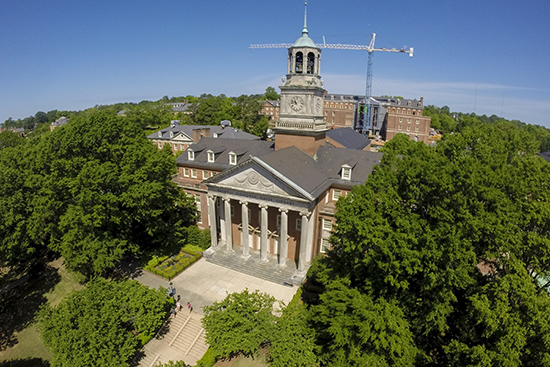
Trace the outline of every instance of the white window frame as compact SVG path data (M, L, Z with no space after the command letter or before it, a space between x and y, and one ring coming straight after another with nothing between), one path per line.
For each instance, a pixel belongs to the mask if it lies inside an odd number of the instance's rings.
M351 167L347 165L343 165L341 169L341 179L350 181L351 179L351 175L352 171Z
M193 178L197 178L197 170L195 169L191 169L191 177Z
M208 162L212 163L213 162L215 161L215 155L213 151L212 150L208 150L207 153L207 158Z
M184 174L183 172L184 177L188 177L190 176L190 172L189 168L184 168Z
M342 191L340 190L333 189L332 192L332 200L337 201L342 195Z
M162 149L162 143L160 142L158 142L158 149Z
M205 179L209 178L209 172L204 170L202 172L202 178Z
M331 232L332 230L332 225L333 225L331 220L326 219L322 218L322 227L323 231L326 231Z
M329 238L322 238L321 240L320 251L321 253L325 253L330 249L330 245Z
M188 160L193 161L195 157L194 151L192 149L188 149Z
M229 152L229 164L232 165L236 165L237 163L237 157L235 153L233 152Z

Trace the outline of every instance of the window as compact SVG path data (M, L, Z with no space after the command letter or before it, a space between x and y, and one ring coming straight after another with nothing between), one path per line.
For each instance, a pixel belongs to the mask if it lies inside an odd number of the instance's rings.
M201 206L201 195L199 194L194 194L195 203L197 208L198 213L197 214L197 223L202 223Z
M322 229L325 231L332 231L332 220L322 219Z
M281 226L281 215L277 215L277 228L280 228Z
M202 173L202 177L203 179L207 179L209 177L209 173L208 171L204 171L203 169Z
M237 163L237 158L235 153L231 152L229 154L229 164L232 165L236 165Z
M192 169L191 172L191 177L193 178L197 178L197 171L196 169Z
M399 117L399 122L402 122L403 120L403 118L401 117Z
M170 131L170 138L173 138L174 136L174 135L173 131Z
M340 190L333 190L332 195L332 199L334 200L338 200L342 193L342 191Z
M215 159L215 155L213 151L209 150L207 152L207 158L208 162L214 162Z
M402 125L399 125L398 128L398 130L402 130Z
M195 157L194 152L192 149L189 149L188 152L188 160L192 160L190 161L194 160Z
M162 133L160 130L158 133L158 137L161 138L162 138Z
M162 143L160 142L158 142L158 149L162 149Z
M410 126L407 126L407 129L405 130L410 131Z
M420 120L418 119L416 119L416 124L419 124Z
M341 170L341 179L344 180L351 180L351 167L344 165Z
M180 146L180 149L178 150L184 150L184 148L183 144L178 145Z
M330 244L328 239L327 238L323 238L321 241L321 245L320 252L322 253L326 253L330 248Z
M407 123L411 123L411 119L409 117L407 120Z
M184 177L189 177L189 168L184 168Z
M302 224L302 220L301 219L297 219L296 222L296 230L301 231Z

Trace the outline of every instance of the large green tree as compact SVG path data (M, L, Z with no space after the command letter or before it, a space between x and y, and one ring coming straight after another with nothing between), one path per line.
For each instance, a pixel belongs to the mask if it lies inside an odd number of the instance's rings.
M206 340L215 353L217 357L229 357L242 353L246 355L253 355L262 345L270 340L275 329L275 317L273 313L273 306L275 302L275 298L265 293L250 292L246 288L243 292L229 294L222 302L216 302L212 305L204 307L205 315L201 321L206 331Z
M337 204L337 228L332 240L333 249L327 258L313 268L311 277L325 288L317 302L320 306L325 305L334 279L344 279L349 285L350 296L355 290L361 294L366 305L384 302L395 308L394 316L401 312L414 338L414 345L420 350L414 365L421 366L501 365L504 357L514 362L508 365L550 365L550 334L547 325L550 303L547 292L536 281L536 277L545 277L550 269L550 165L536 155L540 143L528 131L507 125L479 125L474 127L466 127L459 133L447 136L436 148L409 141L406 136L398 136L387 144L384 158L365 184L357 187ZM326 346L335 341L329 338L317 341Z
M43 340L54 356L53 366L106 366L118 367L129 366L132 358L144 341L148 340L162 324L170 306L170 301L164 289L152 290L134 281L115 282L97 278L87 284L85 289L71 293L55 309L45 308L41 311L40 326Z
M0 210L0 214L4 220L0 225L1 243L0 252L13 262L22 254L32 255L37 248L47 247L62 255L70 267L87 275L99 274L112 267L125 255L153 247L172 246L184 238L183 228L194 222L195 206L170 179L175 170L175 159L171 154L156 150L146 138L139 124L103 111L91 110L71 119L70 123L34 140L33 144L2 150L0 156L0 167L4 173L0 178L0 202L5 203Z

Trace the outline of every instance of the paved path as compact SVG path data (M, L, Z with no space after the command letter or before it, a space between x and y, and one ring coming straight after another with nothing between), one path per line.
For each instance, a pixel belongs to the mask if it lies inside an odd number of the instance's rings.
M208 262L203 258L198 261L172 280L177 294L181 296L180 302L185 309L187 302L190 302L196 315L197 321L203 314L202 307L224 299L228 293L239 292L247 288L251 291L256 290L267 293L286 304L291 300L298 288L275 283ZM193 366L202 355L187 355L175 346L170 344L169 338L154 338L145 348L146 357L141 361L149 360L149 354L157 356L156 363L160 362L165 363L171 360L183 360ZM143 271L134 278L140 282L152 288L164 287L168 288L170 282L149 272ZM187 314L185 310L177 318ZM172 326L167 333L173 333ZM151 366L145 364L139 366Z

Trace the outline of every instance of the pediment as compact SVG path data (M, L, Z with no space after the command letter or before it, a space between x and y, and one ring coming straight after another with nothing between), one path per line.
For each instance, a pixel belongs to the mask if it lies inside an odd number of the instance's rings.
M232 172L225 174L223 173L210 179L209 182L214 187L222 189L229 189L233 191L251 192L257 194L261 194L270 196L299 198L303 199L304 197L301 193L279 177L268 170L252 162L239 168Z
M180 142L192 142L192 140L189 136L182 132L175 134L174 136L171 140L177 141Z

